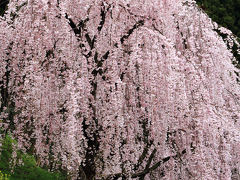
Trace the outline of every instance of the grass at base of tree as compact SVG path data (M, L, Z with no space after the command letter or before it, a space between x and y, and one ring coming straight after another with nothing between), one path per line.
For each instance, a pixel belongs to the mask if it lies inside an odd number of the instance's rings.
M10 179L10 175L5 173L0 170L0 180L9 180Z
M6 135L2 140L0 144L0 180L63 180L67 178L64 175L59 172L49 172L49 171L38 166L37 165L36 161L33 155L28 155L30 154L23 153L19 150L15 150L17 154L17 158L13 158L14 148L15 144L16 146L16 140L12 139L10 135Z

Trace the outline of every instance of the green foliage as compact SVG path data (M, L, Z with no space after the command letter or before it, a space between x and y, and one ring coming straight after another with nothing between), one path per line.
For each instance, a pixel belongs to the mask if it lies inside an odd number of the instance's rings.
M10 179L10 175L5 173L3 173L0 169L0 180L9 180Z
M1 151L0 158L0 180L62 180L67 179L61 173L55 172L50 172L38 166L34 157L34 156L27 154L23 153L19 150L15 150L14 149L14 145L16 145L16 141L12 139L10 135L6 135L2 142L1 141L2 146L0 147ZM13 158L13 155L14 151L16 152L16 156L17 157ZM16 163L14 163L14 160L15 160Z
M37 166L36 163L36 161L34 157L26 154L23 154L21 158L23 162L23 165L21 166L17 166L14 171L10 179L19 180L59 180L64 179L61 175L60 173L53 173L49 172L46 170Z
M16 144L16 141L15 141L8 135L7 134L2 142L1 150L0 161L0 170L1 170L6 173L10 174L12 169L13 164L12 163L12 157L13 149L13 145Z

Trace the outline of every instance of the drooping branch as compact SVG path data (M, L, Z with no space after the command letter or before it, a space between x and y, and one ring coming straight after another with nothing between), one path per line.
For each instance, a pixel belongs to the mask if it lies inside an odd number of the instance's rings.
M70 26L74 32L76 36L80 35L81 31L82 30L78 28L71 18L69 18L67 12L65 15L65 18L69 20L69 22L68 22Z
M168 156L162 159L149 168L145 168L142 172L136 173L131 176L133 178L141 177L144 176L150 172L156 169L162 164L163 164L168 161L171 159L169 158L174 158L179 157L186 153L186 149L185 148L182 152L177 154L173 156Z
M149 141L149 131L147 127L147 123L148 119L146 118L147 119L143 119L141 123L142 123L143 133L143 141L145 145L144 149L140 157L139 158L138 162L135 166L134 169L137 170L142 163L143 161L146 157L148 153L148 151L152 144L152 141Z
M101 59L104 61L105 60L108 58L110 51L109 53L109 49L102 57Z
M106 10L103 2L102 4L101 11L100 17L101 15L101 19L97 29L98 29L98 32L102 32L101 31L105 22L107 12L108 12L111 6L109 5Z
M138 162L135 166L135 170L137 170L142 163L145 158L147 155L149 147L147 146L145 146L143 151L140 157L139 158Z
M135 29L139 28L139 27L144 25L144 20L139 20L132 28L128 30L127 34L122 36L120 40L121 42L121 44L123 44L125 40L129 38L129 36L133 33Z
M157 151L157 149L154 149L151 154L148 160L146 165L145 170L149 169L150 166L155 155ZM144 180L145 175L146 174L142 175L139 179L140 180Z
M159 34L163 35L163 33L158 29L156 27L153 23L152 25L153 29L159 33Z
M75 36L77 36L77 37L81 36L82 31L87 21L89 21L89 20L88 16L85 20L80 20L79 24L77 25L75 24L71 18L69 18L67 13L66 12L65 17L69 22L68 23L74 32Z
M177 158L182 158L180 157L186 153L186 149L185 149L180 153L175 154L177 155L172 156L168 156L162 159L154 164L150 167L152 161L157 151L158 150L154 149L149 157L147 164L145 168L142 172L135 173L131 175L131 178L139 178L139 180L144 180L144 177L149 173L153 171L159 167L161 165L167 162L172 158L176 159ZM116 174L112 174L106 177L106 180L115 179L117 179L121 177L125 177L126 175L122 173L118 173Z
M148 169L149 168L154 157L157 151L157 149L154 149L151 154L149 158L146 166L145 169Z

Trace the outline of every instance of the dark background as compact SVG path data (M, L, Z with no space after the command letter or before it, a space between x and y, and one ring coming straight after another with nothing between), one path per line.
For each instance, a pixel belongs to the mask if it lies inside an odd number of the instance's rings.
M4 13L7 8L7 3L8 5L9 0L0 0L0 14L2 17Z
M220 25L221 25L231 30L233 33L239 37L240 37L240 0L196 0L199 6L216 22Z

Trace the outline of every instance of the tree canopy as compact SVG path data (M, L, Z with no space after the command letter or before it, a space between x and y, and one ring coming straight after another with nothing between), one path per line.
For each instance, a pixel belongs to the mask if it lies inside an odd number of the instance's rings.
M233 64L236 59L231 50L237 43L235 38L228 29L217 26L192 0L118 0L41 0L37 1L13 0L9 4L5 14L0 20L0 125L4 132L10 132L17 143L18 150L34 155L26 158L33 164L53 170L65 170L69 179L91 180L96 179L161 179L230 179L239 174L240 166L240 87L237 81L240 71ZM226 37L227 45L219 35Z

